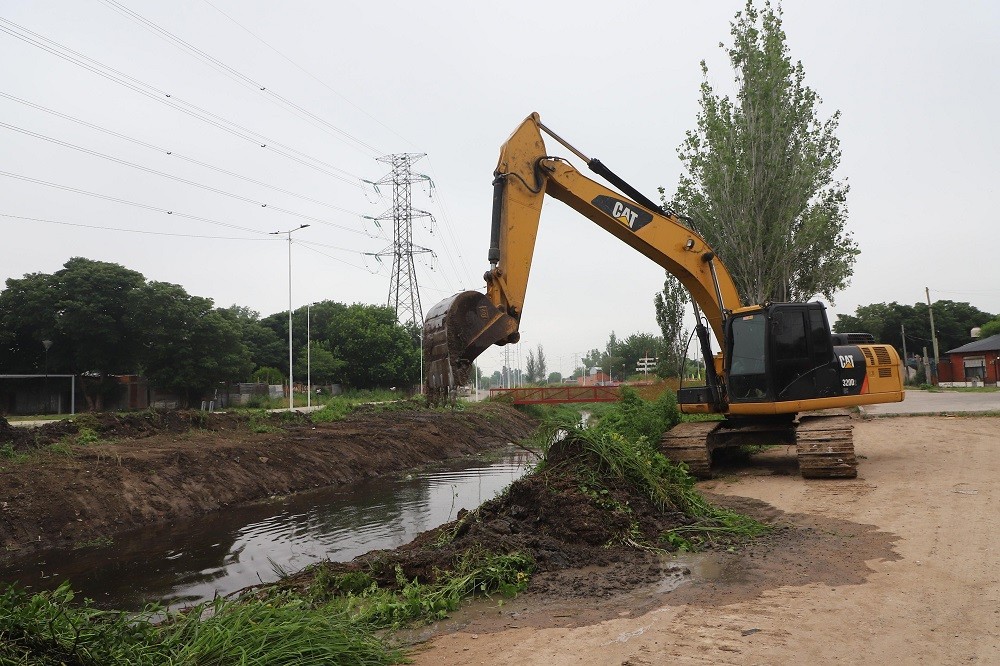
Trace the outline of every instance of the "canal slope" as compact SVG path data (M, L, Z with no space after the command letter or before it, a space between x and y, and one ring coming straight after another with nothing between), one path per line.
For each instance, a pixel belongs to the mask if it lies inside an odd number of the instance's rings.
M0 458L0 562L46 547L80 547L114 540L117 535L139 528L207 514L227 507L309 489L351 483L508 445L531 435L536 423L510 407L485 403L461 411L375 408L357 412L340 422L314 423L307 418L255 420L223 415L196 420L191 429L178 428L175 419L161 429L135 427L135 435L72 445L82 437L68 434L55 444L21 455Z

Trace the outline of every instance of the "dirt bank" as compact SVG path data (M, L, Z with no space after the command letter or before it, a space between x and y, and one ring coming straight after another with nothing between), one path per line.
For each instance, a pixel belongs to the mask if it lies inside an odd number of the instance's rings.
M250 420L227 415L197 416L174 414L158 418L145 414L125 418L108 416L89 421L84 435L100 439L85 445L68 443L81 437L73 425L57 424L28 431L0 426L0 445L7 443L18 453L41 447L25 459L0 456L0 560L41 548L73 545L159 522L198 515L232 505L317 487L349 483L495 448L528 437L536 425L516 410L499 405L481 405L461 411L411 409L387 411L383 408L357 412L341 422L313 424L306 416Z
M561 572L557 577L540 576L525 595L499 606L496 601L480 602L456 613L451 619L416 634L416 639L434 637L415 656L417 664L631 664L763 664L839 663L848 664L1000 664L1000 534L994 526L1000 503L995 479L1000 471L999 418L918 417L856 422L855 436L860 462L858 479L805 481L794 474L794 455L782 448L766 453L755 467L735 470L698 487L722 501L787 528L777 543L765 541L743 553L713 558L707 568L687 558L693 579L677 588L667 580L634 587L607 585L602 594L594 594L593 579L608 579L609 568Z

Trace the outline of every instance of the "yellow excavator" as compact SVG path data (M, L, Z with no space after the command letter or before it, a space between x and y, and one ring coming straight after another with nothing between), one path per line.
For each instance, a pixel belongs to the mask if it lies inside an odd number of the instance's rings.
M723 420L681 423L664 435L660 448L670 460L684 463L695 477L710 478L713 449L740 445L785 443L796 446L800 472L806 478L856 477L857 469L850 418L844 407L901 401L904 397L900 360L893 346L876 344L869 334L832 334L822 302L743 305L729 272L700 235L685 220L651 201L596 159L590 159L542 124L536 112L519 125L502 148L494 178L493 213L485 293L466 290L431 307L424 322L425 391L432 404L448 399L458 387L467 384L472 361L491 346L517 342L544 195L553 196L676 276L692 296L700 345L706 364L706 385L679 389L677 398L682 413L721 414ZM619 189L620 193L585 176L563 159L547 154L543 132L586 163L589 169ZM706 321L722 351L712 354Z

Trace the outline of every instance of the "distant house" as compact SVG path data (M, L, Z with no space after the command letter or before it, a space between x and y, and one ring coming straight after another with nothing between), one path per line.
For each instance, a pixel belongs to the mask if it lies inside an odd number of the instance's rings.
M613 383L611 377L598 368L592 368L589 375L579 377L576 381L577 385L582 386L599 386L612 385Z
M945 352L946 357L940 361L938 368L939 382L940 386L981 386L987 384L1000 385L1000 334L969 343Z

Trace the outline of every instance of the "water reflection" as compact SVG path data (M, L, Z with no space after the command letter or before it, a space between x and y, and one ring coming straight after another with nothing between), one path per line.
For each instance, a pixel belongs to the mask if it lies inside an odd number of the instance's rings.
M137 611L148 602L158 600L173 606L209 599L258 583L276 580L282 571L295 571L322 559L345 561L374 549L391 549L407 543L420 533L453 519L460 509L472 509L491 498L527 471L536 458L523 450L511 449L498 462L464 461L396 480L379 480L339 490L323 489L246 507L228 509L196 520L139 530L120 537L111 546L73 550L50 550L0 569L0 582L18 582L33 589L52 589L68 577L76 590L102 607Z

